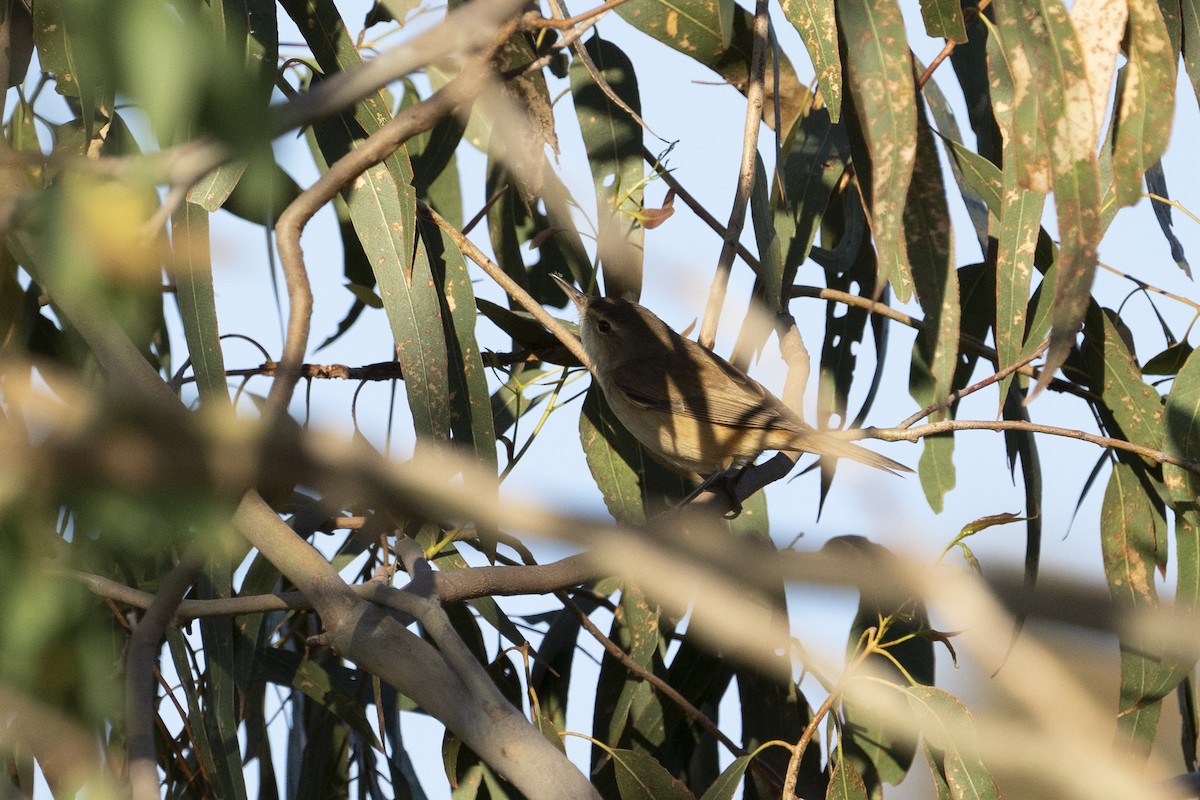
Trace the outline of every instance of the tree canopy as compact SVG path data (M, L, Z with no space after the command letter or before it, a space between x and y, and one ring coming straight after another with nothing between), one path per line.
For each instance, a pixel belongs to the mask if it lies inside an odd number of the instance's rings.
M1008 797L1168 797L1196 771L1195 625L1200 593L1200 362L1188 340L1200 303L1160 287L1191 269L1172 222L1191 211L1171 199L1163 157L1200 91L1200 16L1179 0L765 0L616 0L569 11L562 2L377 0L369 9L338 0L10 0L0 3L0 74L7 75L0 162L0 731L9 794L162 797L749 798ZM772 525L764 488L789 475L801 454L776 454L691 498L697 480L660 464L620 423L587 375L571 308L554 274L592 292L636 300L655 283L696 298L694 337L752 374L767 359L787 366L783 399L819 429L834 429L900 461L920 448L902 496L940 513L950 490L981 480L966 434L1000 442L1025 508L978 507L974 522L948 522L939 558L884 547L867 528L810 543ZM666 115L691 138L714 126L714 109L652 106L694 78L657 60L674 51L744 113L738 136L711 142L721 207L673 165L676 145L654 132ZM1039 575L1047 497L1102 495L1098 524L1075 534L1099 545L1098 579ZM575 481L602 496L604 518L547 491L532 499L505 479L565 450L583 454ZM681 277L650 256L687 218L712 232L705 262ZM1127 275L1099 261L1101 241L1137 206L1146 257ZM823 460L801 490L811 519L857 500L830 491L850 469ZM1118 678L1103 698L1062 662L1092 659L1084 635L1100 632ZM334 406L336 381L387 388L386 427L360 425L357 400ZM831 639L807 624L827 611L796 599L857 592L854 618ZM980 562L973 538L1021 529L1020 569ZM1094 447L1068 471L1043 471L1038 449L1065 437ZM365 359L346 343L374 322L386 326L392 359ZM222 292L223 275L262 269L272 285L249 298ZM258 232L258 250L228 246L233 228ZM278 315L279 345L246 335ZM1070 420L1038 418L1049 396ZM401 730L419 718L441 743ZM913 53L933 39L941 50L926 64ZM982 684L1001 701L972 703Z

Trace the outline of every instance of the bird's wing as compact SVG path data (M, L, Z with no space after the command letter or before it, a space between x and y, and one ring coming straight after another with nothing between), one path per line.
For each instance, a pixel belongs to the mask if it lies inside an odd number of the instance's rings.
M658 355L628 362L610 370L609 381L631 401L645 408L665 411L717 424L751 428L809 429L798 416L756 381L726 362L688 341L698 352L690 352L690 359L674 359L672 368L668 370L666 358ZM686 363L690 368L681 368L680 363ZM706 368L694 367L700 363Z

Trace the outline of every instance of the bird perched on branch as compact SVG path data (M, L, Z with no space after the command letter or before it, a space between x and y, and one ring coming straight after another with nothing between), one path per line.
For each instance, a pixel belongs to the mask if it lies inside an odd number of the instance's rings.
M840 438L837 434L814 429L758 382L711 351L677 333L648 309L629 300L585 295L556 274L552 276L579 310L580 339L589 359L591 371L616 417L642 445L666 464L678 470L712 477L751 463L767 450L809 452L824 458L848 458L895 474L913 471L898 462Z

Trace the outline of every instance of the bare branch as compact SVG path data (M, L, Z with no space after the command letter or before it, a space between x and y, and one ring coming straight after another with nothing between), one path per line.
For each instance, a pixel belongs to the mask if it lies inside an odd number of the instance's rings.
M200 574L202 565L199 559L190 555L184 557L163 580L142 618L134 627L130 636L125 675L126 701L126 732L129 760L129 772L132 796L137 800L157 800L160 796L157 756L154 734L155 702L155 671L165 632L184 596Z
M768 0L757 0L753 29L753 45L749 81L746 92L747 106L741 164L732 208L698 339L700 344L709 349L713 347L721 311L725 298L735 250L743 228L754 178L759 129L762 123L762 110L764 102L764 82L769 33Z
M568 331L515 281L458 230L431 208L418 200L419 208L453 240L463 254L474 262L505 291L538 321L542 323L581 363L587 366L589 361L578 338Z
M288 290L289 308L286 339L275 379L268 398L278 414L284 413L299 376L307 344L312 307L312 296L300 244L301 233L316 212L371 166L380 163L409 138L431 129L457 105L473 97L484 85L485 71L482 63L477 63L430 97L404 110L337 161L308 189L298 197L284 210L276 224L277 246Z
M957 431L974 430L1004 431L1009 430L1046 434L1085 441L1102 447L1116 449L1134 453L1158 463L1171 464L1194 474L1200 475L1200 463L1181 458L1157 449L1119 439L1092 434L1084 431L1015 420L982 421L972 420L945 420L939 422L920 425L905 429L869 427L845 432L850 439L877 439L890 442L906 441L915 442L924 437Z

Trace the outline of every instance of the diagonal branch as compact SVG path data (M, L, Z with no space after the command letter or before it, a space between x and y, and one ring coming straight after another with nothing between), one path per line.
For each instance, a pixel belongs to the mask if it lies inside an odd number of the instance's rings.
M744 225L754 177L758 137L762 119L766 57L769 29L768 0L757 0L753 29L753 46L747 95L747 107L741 163L733 205L731 212L698 339L702 346L712 349L721 312L724 302L736 247Z
M301 233L315 213L369 168L383 161L405 141L432 128L458 105L469 100L485 86L486 72L483 62L477 62L432 96L404 110L331 166L316 182L293 201L280 216L276 224L277 246L289 296L289 310L286 339L269 397L274 413L283 415L299 377L307 345L313 300L300 243Z

